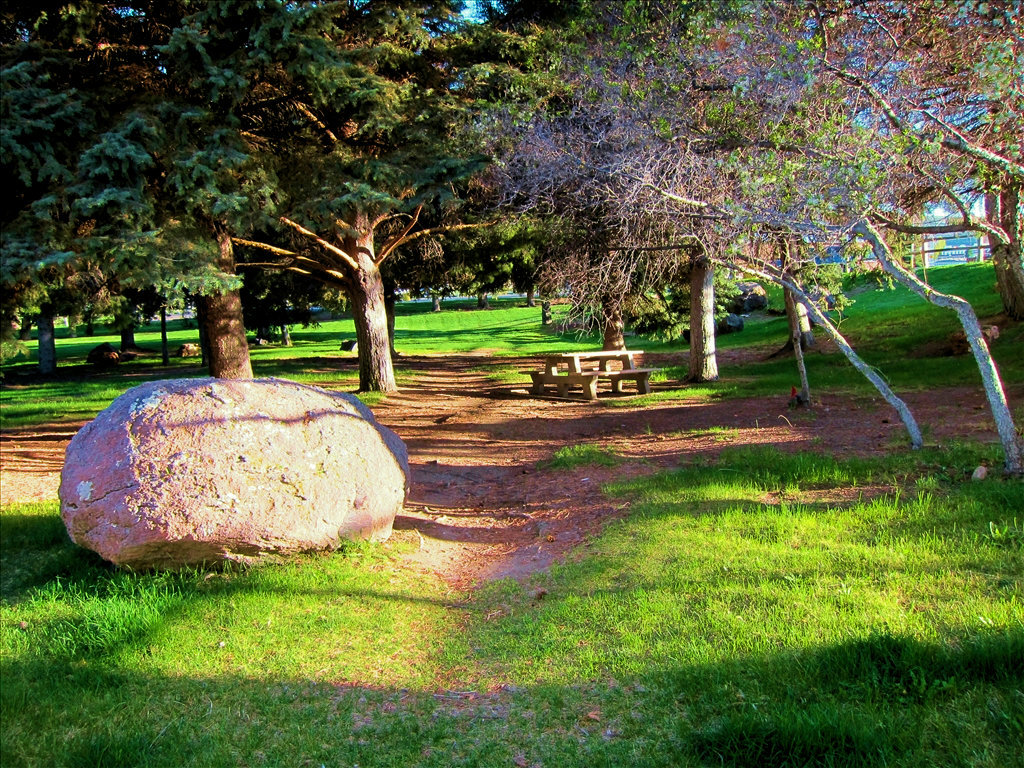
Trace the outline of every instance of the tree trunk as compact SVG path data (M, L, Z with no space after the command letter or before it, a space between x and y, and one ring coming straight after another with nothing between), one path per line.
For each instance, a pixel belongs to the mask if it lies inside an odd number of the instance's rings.
M349 294L357 338L359 363L360 391L395 392L397 388L394 376L390 347L383 283L380 271L374 259L374 248L372 232L361 231L358 238L345 238L345 251L358 262L358 269L353 270L349 288Z
M432 294L432 312L442 312L442 307L441 298L440 294Z
M45 375L55 374L57 368L54 325L54 316L44 310L36 319L38 334L38 349L37 353L39 373Z
M810 408L811 402L809 388L809 382L803 352L804 344L798 324L791 329L791 340L801 384L801 388L796 403ZM787 294L791 294L790 290L786 289ZM804 314L806 318L806 309L804 309Z
M784 288L784 298L787 316L791 331L791 344L794 339L798 339L802 350L815 347L815 339L806 307L800 302L795 300L791 290Z
M704 382L718 380L718 375L714 329L714 289L713 282L714 274L712 262L703 256L694 260L690 277L690 353L688 381L695 382Z
M201 304L209 351L208 363L211 376L227 379L252 379L253 375L243 319L241 297L237 289L225 293L199 297L197 304ZM219 248L218 269L229 276L236 273L230 234L225 227L219 226L215 228Z
M170 363L169 348L167 333L167 327L166 306L161 306L159 311L161 340L161 357L163 366L169 366Z
M385 313L386 317L387 325L389 352L392 358L398 357L398 353L395 347L396 301L396 286L393 280L388 279L383 284Z
M29 341L32 337L32 330L33 322L32 318L26 315L22 317L19 333L19 341Z
M1024 474L1024 454L1008 404L998 370L987 347L980 324L972 306L961 297L939 293L909 272L894 260L880 233L868 221L860 221L853 230L864 237L871 245L876 258L880 261L884 269L902 284L931 303L953 310L957 313L979 369L994 421L1004 449L1005 469L1008 474L1017 475Z
M854 367L872 383L885 400L897 411L907 430L913 449L920 449L923 445L923 438L916 420L906 403L899 398L877 371L858 356L847 341L824 313L820 311L813 301L784 275L767 273L747 263L744 268L748 273L765 278L793 291L794 297L804 304L811 318L836 345Z
M477 295L477 308L486 310L490 308L489 303L488 294L485 292L479 292Z
M1024 320L1024 252L1022 242L1024 234L1024 202L1021 198L1021 187L1006 182L998 196L991 194L986 196L986 215L990 222L1000 227L1007 234L1007 242L995 241L990 235L991 252L998 288L1005 312L1010 317L1017 320Z
M280 325L281 339L282 346L288 347L292 347L292 342L290 334L290 327L286 324Z
M625 349L624 330L624 323L622 315L621 302L610 296L605 296L602 301L602 318L603 350L609 351Z
M127 323L120 329L120 351L124 352L132 350L136 348L135 335L135 326L133 321L129 318L124 318L122 322Z
M527 287L526 294L526 306L532 308L536 307L535 286L531 284Z

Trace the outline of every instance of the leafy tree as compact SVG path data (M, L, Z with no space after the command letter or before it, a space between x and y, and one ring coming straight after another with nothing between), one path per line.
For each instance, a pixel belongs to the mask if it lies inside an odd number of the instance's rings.
M95 0L74 4L9 3L3 18L4 74L11 87L5 90L4 112L18 122L4 132L4 157L14 163L19 185L10 191L9 226L5 226L5 282L40 280L56 266L67 269L94 268L126 288L191 289L203 295L217 354L211 362L211 373L224 376L251 376L239 312L231 313L238 293L223 290L231 285L230 240L226 230L244 209L245 190L238 171L246 159L233 153L231 134L212 132L203 112L174 89L164 51L171 34L192 3L142 0L117 3Z

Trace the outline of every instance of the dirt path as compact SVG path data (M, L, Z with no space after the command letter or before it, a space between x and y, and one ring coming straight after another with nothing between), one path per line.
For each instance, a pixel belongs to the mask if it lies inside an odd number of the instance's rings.
M788 391L775 397L705 403L677 400L658 405L610 407L605 396L594 402L531 397L526 386L497 383L486 376L488 367L511 362L480 355L404 357L401 364L415 375L413 383L374 409L380 421L397 431L409 447L413 485L405 513L397 518L395 540L414 543L411 564L441 576L456 589L502 576L521 578L549 566L625 510L625 502L605 498L599 487L609 479L653 472L699 455L714 455L728 445L772 444L783 450L815 449L842 455L881 453L905 444L903 429L895 414L878 399L822 397L811 413L787 410ZM65 425L0 432L0 486L3 503L55 498L66 443L80 425ZM995 439L980 391L951 389L907 397L920 423L928 425L937 441L953 434ZM546 463L562 445L600 443L630 460L615 468L585 467L570 471L547 468ZM643 364L657 367L680 362L667 356L648 355ZM513 362L524 372L538 365L533 358ZM725 356L720 365L736 364Z

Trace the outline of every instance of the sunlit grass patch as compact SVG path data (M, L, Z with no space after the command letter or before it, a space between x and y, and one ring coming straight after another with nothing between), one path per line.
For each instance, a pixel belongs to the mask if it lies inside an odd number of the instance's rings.
M581 466L614 466L621 463L622 459L614 450L595 444L577 444L562 447L557 450L547 466L559 469L570 469Z
M993 522L1024 506L1024 485L1018 481L964 482L958 470L929 492L906 492L932 462L957 467L965 458L936 452L895 462L840 460L808 454L782 455L770 450L726 450L718 461L612 484L607 492L629 502L629 516L609 529L580 556L525 588L509 584L491 589L487 599L501 608L500 618L477 626L465 642L491 679L509 677L555 687L575 681L643 681L644 692L631 697L630 710L603 708L602 719L617 722L627 712L650 706L644 740L680 743L679 765L700 764L712 758L727 765L784 765L795 756L809 764L852 765L954 765L971 751L962 743L962 727L988 746L980 765L996 766L1015 755L1024 735L1020 687L1024 682L1024 569L1011 524ZM872 494L843 503L818 501L817 488L871 488ZM974 708L988 700L992 717L979 722Z

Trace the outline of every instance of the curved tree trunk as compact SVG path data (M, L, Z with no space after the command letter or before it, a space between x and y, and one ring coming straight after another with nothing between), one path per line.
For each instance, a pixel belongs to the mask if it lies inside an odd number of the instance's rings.
M1008 242L993 242L990 236L992 260L997 279L998 288L1006 315L1017 320L1024 320L1024 253L1022 241L1024 234L1024 204L1019 186L1007 183L997 196L992 194L986 196L986 214L989 220L1001 228L1007 235Z
M621 302L610 296L605 296L602 301L602 320L603 350L609 351L625 349L624 328L624 321L622 315Z
M44 310L36 319L38 334L38 348L37 353L39 374L48 375L55 373L57 368L54 326L54 318L52 313Z
M868 221L860 221L853 230L862 236L871 244L874 254L885 270L905 286L929 302L956 311L979 369L994 421L1004 449L1006 473L1018 475L1024 473L1024 454L1008 404L998 370L987 347L980 324L972 306L961 297L940 293L921 281L895 261L880 233Z
M694 260L690 276L690 353L688 381L695 382L713 381L718 379L718 373L714 329L714 269L711 260L705 257L699 257Z
M196 303L202 305L201 315L207 343L208 363L211 376L227 379L252 379L253 375L243 319L240 291L234 290L225 293L199 297ZM215 232L219 246L218 269L225 274L235 275L235 266L232 243L229 232L223 227L216 227Z
M897 411L907 430L913 449L920 449L923 445L923 438L917 422L906 403L899 398L875 369L859 357L847 341L829 319L806 294L797 287L788 277L763 271L751 265L745 265L744 270L750 274L767 279L793 291L794 297L804 304L811 318L837 346L855 368L871 382L886 401Z

